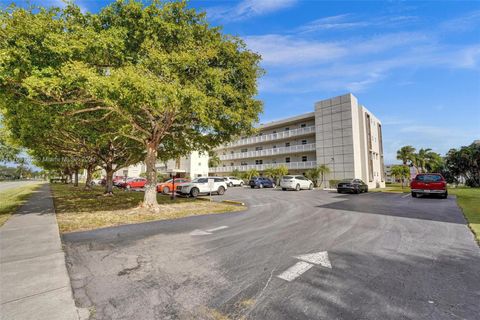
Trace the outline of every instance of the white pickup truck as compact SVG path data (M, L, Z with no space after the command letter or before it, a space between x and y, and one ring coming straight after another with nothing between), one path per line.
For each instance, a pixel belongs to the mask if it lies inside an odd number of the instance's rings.
M201 194L209 194L210 192L215 193L219 195L223 195L227 189L227 185L224 178L220 177L200 177L195 179L188 183L186 183L176 187L176 192L182 195L196 197ZM210 188L208 181L209 178L214 180L213 184L213 188Z

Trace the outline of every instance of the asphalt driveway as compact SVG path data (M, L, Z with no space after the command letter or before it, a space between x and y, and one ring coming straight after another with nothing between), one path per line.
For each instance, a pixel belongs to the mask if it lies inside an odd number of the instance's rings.
M399 194L372 193L357 195L343 195L321 191L285 192L269 189L230 188L224 196L214 198L244 201L249 207L248 211L217 215L199 216L170 221L161 221L65 235L63 239L67 253L67 262L77 305L90 308L95 319L270 319L477 319L480 312L480 251L454 199L413 198Z

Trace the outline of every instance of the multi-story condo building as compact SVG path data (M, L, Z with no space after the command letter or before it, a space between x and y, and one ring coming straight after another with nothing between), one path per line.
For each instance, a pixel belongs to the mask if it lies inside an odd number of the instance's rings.
M304 174L307 170L323 164L327 165L331 171L325 178L326 184L331 180L338 180L346 178L360 178L371 187L384 187L385 183L382 138L382 127L380 122L374 115L358 102L357 98L351 94L347 94L315 103L315 110L312 112L260 125L255 136L243 137L216 150L221 162L218 167L210 168L210 174L227 175L235 170L244 171L255 169L261 173L267 168L283 165L287 166L290 174Z

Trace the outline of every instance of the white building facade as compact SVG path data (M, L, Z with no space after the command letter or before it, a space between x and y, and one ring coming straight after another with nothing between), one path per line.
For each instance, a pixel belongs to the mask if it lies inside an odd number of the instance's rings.
M327 165L332 172L325 176L326 183L330 180L340 180L346 178L360 178L372 188L385 186L385 182L381 123L374 115L358 102L357 98L352 93L317 102L313 112L260 125L255 136L243 137L216 150L221 162L218 167L210 168L210 175L229 175L233 170L244 171L255 169L260 172L270 167L285 165L289 170L289 174L304 174L307 170L323 164Z
M184 177L194 178L204 176L208 176L209 169L208 168L208 154L203 154L197 151L193 151L189 156L180 158L175 160L169 160L165 162L157 162L156 166L157 172L167 175L174 172ZM131 177L140 177L141 174L146 172L146 167L144 163L138 163L138 164L119 169L114 174L114 176Z

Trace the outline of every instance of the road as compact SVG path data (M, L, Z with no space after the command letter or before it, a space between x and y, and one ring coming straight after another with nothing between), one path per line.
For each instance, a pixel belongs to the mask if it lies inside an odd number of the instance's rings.
M68 266L77 305L93 309L94 319L378 319L477 319L480 312L480 252L453 197L446 199L422 198L416 199L399 194L372 193L357 195L342 195L320 191L285 192L268 189L257 190L232 188L221 198L245 201L249 207L248 211L217 215L200 216L170 221L161 221L64 235ZM328 258L328 263L304 262L298 255L318 253Z
M12 181L0 182L0 192L8 190L8 189L20 187L30 184L35 184L39 183L39 181L29 180L24 180L20 181Z

